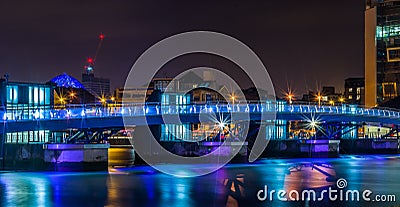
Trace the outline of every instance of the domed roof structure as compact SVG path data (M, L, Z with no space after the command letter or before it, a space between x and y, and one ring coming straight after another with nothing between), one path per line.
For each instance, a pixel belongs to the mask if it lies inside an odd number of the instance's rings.
M65 73L62 74L57 76L50 80L50 82L55 83L58 87L73 88L80 88L84 89L84 86L76 79L72 77Z

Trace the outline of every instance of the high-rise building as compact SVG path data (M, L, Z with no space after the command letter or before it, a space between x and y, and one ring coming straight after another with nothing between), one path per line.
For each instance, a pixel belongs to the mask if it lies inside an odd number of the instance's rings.
M345 81L345 86L344 97L344 101L345 99L347 103L354 104L364 105L365 97L364 98L365 90L365 82L364 78L347 78Z
M83 73L82 76L82 83L86 89L88 91L93 95L96 97L99 97L110 96L110 79L97 77L94 76L94 73Z
M368 106L373 106L391 99L399 95L400 77L400 0L366 0L365 21L365 104Z

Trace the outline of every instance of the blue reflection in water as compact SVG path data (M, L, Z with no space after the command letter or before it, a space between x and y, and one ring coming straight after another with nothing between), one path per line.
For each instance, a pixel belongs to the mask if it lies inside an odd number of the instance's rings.
M375 192L383 194L397 194L397 200L400 200L400 191L398 177L400 166L399 157L381 156L363 156L332 159L274 159L262 160L252 164L231 164L211 174L194 178L178 178L156 172L149 166L126 167L113 169L109 173L105 172L87 173L58 173L52 172L28 173L24 172L4 173L0 174L0 206L144 206L274 206L382 206L375 203L366 203L348 202L332 203L326 200L322 202L292 202L288 203L277 201L259 202L256 197L257 191L267 184L269 189L283 190L322 189L335 185L335 178L345 178L348 183L348 189L354 189L361 190L367 188ZM388 206L399 205L399 201L397 203L389 203Z
M9 206L47 206L51 205L51 199L48 193L50 184L47 179L42 177L35 173L6 173L1 175L0 180L2 192L2 204Z

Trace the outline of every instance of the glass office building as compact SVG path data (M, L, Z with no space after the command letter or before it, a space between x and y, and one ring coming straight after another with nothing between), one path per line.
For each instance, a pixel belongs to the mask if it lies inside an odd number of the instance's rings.
M366 105L369 106L376 106L375 105L398 96L400 87L400 0L366 0L365 23L365 91Z
M15 82L10 82L4 79L0 79L0 110L4 110L4 115L1 119L14 120L20 120L38 118L48 118L44 111L52 108L54 101L54 85L52 84L29 83ZM25 131L13 133L7 133L6 138L6 142L10 143L33 142L48 142L50 131L42 130L40 131Z

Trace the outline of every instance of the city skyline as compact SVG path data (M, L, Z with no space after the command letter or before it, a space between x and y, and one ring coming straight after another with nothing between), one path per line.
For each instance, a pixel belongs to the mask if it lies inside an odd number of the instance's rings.
M166 3L145 2L139 3L124 1L113 3L99 1L94 4L89 2L49 3L40 5L30 2L20 5L13 3L1 3L2 17L0 21L4 29L0 36L0 43L3 47L0 51L0 72L10 74L10 80L22 81L45 82L56 76L65 72L79 79L86 63L86 58L94 56L98 41L98 35L103 32L106 36L98 57L95 70L96 76L111 78L111 89L123 86L126 76L135 60L151 45L164 38L184 31L201 30L209 30L225 33L239 39L255 51L266 66L276 88L277 94L286 89L287 82L296 90L296 95L300 96L308 90L316 90L318 85L331 85L343 92L345 77L363 77L363 22L364 2L327 2L311 1L259 2L253 3L227 2L194 4L190 5L182 2ZM187 68L198 66L209 66L219 68L237 79L241 78L235 65L224 59L202 55L193 55L176 59L167 64L161 76L173 77ZM247 81L240 80L245 88L249 86Z

